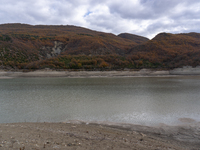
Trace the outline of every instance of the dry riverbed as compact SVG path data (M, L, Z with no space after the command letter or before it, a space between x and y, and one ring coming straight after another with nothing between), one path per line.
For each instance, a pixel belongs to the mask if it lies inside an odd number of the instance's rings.
M6 149L17 150L27 150L32 149L36 150L45 149L51 150L55 149L90 150L101 150L105 149L109 150L111 149L118 150L131 150L182 150L196 150L200 149L199 128L197 127L171 127L167 126L155 127L148 127L136 125L124 124L107 124L89 123L89 124L81 122L71 122L69 123L20 123L4 124L0 124L0 150Z

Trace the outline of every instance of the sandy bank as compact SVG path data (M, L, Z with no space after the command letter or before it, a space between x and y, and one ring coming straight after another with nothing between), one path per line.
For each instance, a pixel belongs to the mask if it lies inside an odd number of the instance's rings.
M136 71L57 71L47 70L49 71L41 70L37 70L39 71L27 72L14 72L0 71L0 76L1 78L6 77L122 77L129 76L127 77L138 76L154 76L165 75L169 75L169 71L150 71L146 70Z
M147 76L164 76L183 75L200 75L200 67L193 68L191 67L185 67L183 68L177 68L173 70L163 71L156 71L148 69L142 69L139 71L57 71L48 69L44 70L39 70L30 72L14 71L8 71L0 70L0 78L7 78L26 77L128 77Z
M136 125L130 125L126 124L122 125L116 124L103 124L93 123L87 124L83 122L72 122L68 123L20 123L4 124L0 124L0 149L17 149L15 150L24 149L49 149L47 150L56 149L75 149L80 150L93 149L97 150L108 149L124 149L131 150L129 149L138 150L180 150L189 149L197 150L200 146L199 132L199 128L195 127L170 127L166 126L158 127L148 127Z

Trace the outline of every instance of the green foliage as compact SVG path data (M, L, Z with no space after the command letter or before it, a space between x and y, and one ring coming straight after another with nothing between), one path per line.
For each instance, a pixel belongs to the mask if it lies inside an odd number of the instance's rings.
M1 35L0 36L0 41L6 41L7 42L12 41L11 37L8 35L3 35L5 34Z
M76 34L79 35L85 36L89 36L93 37L93 35L80 33L81 34Z

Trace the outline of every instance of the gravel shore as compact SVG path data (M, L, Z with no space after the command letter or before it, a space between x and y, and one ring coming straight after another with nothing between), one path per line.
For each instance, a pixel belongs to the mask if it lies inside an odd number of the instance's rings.
M11 71L0 70L0 78L7 78L26 77L135 77L140 76L138 77L151 76L155 77L162 76L167 76L186 75L200 75L200 67L194 68L189 67L187 68L177 68L173 70L162 70L158 71L149 69L142 69L138 71L131 70L115 71L59 71L48 69L39 70L27 72L19 71Z
M46 70L40 70L28 72L14 71L8 71L0 70L0 78L8 78L25 77L123 77L142 76L157 76L162 75L160 76L169 75L169 71L153 71L145 69L143 69L139 71L64 71Z
M37 150L44 149L52 150L57 149L64 149L81 150L101 150L105 149L110 150L110 149L119 150L162 150L200 150L200 145L199 132L198 128L178 127L171 127L167 126L163 127L148 127L136 125L127 125L105 124L94 123L74 122L68 123L22 123L0 124L0 150L8 149L13 150L26 150L33 149Z

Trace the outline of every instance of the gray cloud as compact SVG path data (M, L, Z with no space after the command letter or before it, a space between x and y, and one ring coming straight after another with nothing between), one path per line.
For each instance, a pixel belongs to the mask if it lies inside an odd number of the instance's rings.
M16 0L0 0L0 23L16 23L39 24L53 24L58 25L62 24L64 25L68 24L86 27L95 30L107 32L111 32L117 34L123 32L127 32L144 36L151 38L160 32L169 32L173 33L186 32L199 32L200 30L199 28L200 20L199 16L200 12L200 0L161 0L125 0L127 1L119 0L83 0L85 1L77 0Z

